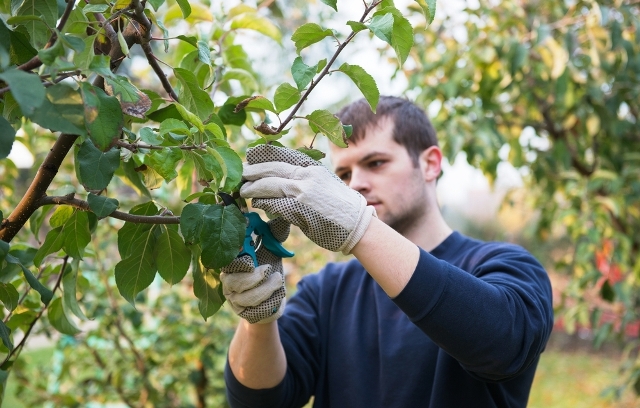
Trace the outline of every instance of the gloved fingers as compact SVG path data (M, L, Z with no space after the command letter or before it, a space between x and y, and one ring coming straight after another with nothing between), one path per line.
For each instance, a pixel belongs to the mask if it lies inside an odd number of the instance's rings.
M250 273L254 271L255 267L253 260L249 255L244 255L241 257L235 258L230 264L226 266L221 268L221 272L228 274L239 273Z
M272 315L268 317L258 321L257 323L262 324L268 323L278 319L280 317L281 317L284 311L286 304L286 297L283 297L279 305L276 306L271 309Z
M296 150L270 145L258 145L258 146L248 149L246 154L247 160L250 164L269 162L284 162L305 167L309 166L320 165L320 163L312 159L305 154Z
M278 217L269 221L268 224L272 234L273 234L274 238L280 242L284 242L288 238L290 231L291 224L286 220L282 217Z
M223 285L223 293L226 297L231 294L243 292L255 287L269 274L272 265L261 265L256 268L253 268L253 262L251 272L239 273L232 273L222 272L220 275L220 279Z
M245 163L243 166L243 180L253 181L259 179L270 177L285 178L293 178L296 173L299 169L303 169L302 167L282 162L268 162L255 164Z
M239 316L251 323L267 323L275 320L282 315L286 304L286 291L283 285L280 289L273 293L271 297L257 306L253 307L247 307L239 313Z
M269 177L251 181L250 181L243 184L240 191L240 195L244 198L272 198L295 197L302 193L301 182L297 180L292 180L284 178L274 177Z
M281 273L272 273L267 279L267 280L253 288L242 292L235 292L225 296L229 301L236 306L245 307L256 306L268 299L276 291L283 286L284 281Z

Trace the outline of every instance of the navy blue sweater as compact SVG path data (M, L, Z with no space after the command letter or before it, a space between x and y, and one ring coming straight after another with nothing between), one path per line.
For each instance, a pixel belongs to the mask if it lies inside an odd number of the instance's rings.
M423 407L440 408L525 407L539 357L544 348L553 324L551 288L546 271L529 253L519 246L502 243L483 243L455 232L430 253L421 250L419 262L408 284L396 298L390 299L357 260L339 264L329 264L320 273L307 276L300 281L296 295L291 298L278 322L281 339L287 357L287 372L283 381L272 389L254 390L245 387L236 380L227 364L225 372L228 400L232 407L301 407L314 395L314 407L395 407L404 408Z

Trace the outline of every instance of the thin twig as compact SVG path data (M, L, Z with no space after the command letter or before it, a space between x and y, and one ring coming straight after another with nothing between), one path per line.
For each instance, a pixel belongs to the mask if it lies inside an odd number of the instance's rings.
M70 15L74 8L75 0L67 0L67 4L63 13L56 28L58 31L62 31ZM19 69L25 71L29 71L36 68L40 67L43 63L37 55L25 63L17 67ZM50 48L54 44L57 39L57 35L55 31L43 48L44 49Z
M356 31L352 31L349 35L338 47L336 51L325 67L315 80L312 80L312 82L288 116L280 125L275 132L278 133L282 132L286 126L294 117L311 92L322 79L325 76L329 73L332 65L345 47L354 38L357 33ZM364 22L369 13L382 1L377 1L366 7L365 10L359 22Z
M5 358L1 365L2 366L9 361L14 354L16 354L16 358L19 356L33 328L37 322L42 316L47 309L50 304L50 303L43 305L43 307L30 324L28 328L20 342L17 346L13 348ZM57 280L52 291L55 294L59 287L61 283L63 275L67 265L69 256L65 256L63 259L63 263L59 274L58 275Z
M126 213L116 210L107 216L110 217L122 220L127 222L147 224L179 224L181 218L177 216L143 216ZM38 206L51 205L67 205L86 211L90 211L89 202L68 196L44 196L38 202Z
M134 143L129 143L122 140L117 140L115 143L116 146L122 147L133 152L136 152L141 149L157 150L161 150L167 148L167 146L150 145L148 144L138 142ZM171 146L182 150L205 150L207 146L205 143L200 145L189 145Z

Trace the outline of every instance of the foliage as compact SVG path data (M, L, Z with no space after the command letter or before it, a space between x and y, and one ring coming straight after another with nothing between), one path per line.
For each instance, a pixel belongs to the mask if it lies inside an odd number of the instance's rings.
M471 163L483 169L490 177L495 178L499 163L507 161L520 170L528 189L531 207L537 211L537 233L541 240L568 238L561 241L571 243L555 260L555 269L570 275L570 284L556 307L558 319L571 331L581 326L593 328L596 346L612 336L628 343L630 359L624 366L627 380L640 394L640 364L635 358L638 348L638 321L640 315L640 214L640 39L638 32L640 17L636 1L581 1L561 2L542 0L531 2L505 0L496 4L482 3L476 8L468 8L445 19L436 29L416 32L416 45L411 53L416 67L405 66L410 88L429 109L444 141L444 152L450 159L463 150Z
M236 206L224 206L217 193L237 193L241 180L243 151L248 144L275 143L292 129L293 119L307 124L313 135L321 134L343 147L351 130L325 108L303 113L303 105L319 82L331 73L349 77L375 110L379 95L375 81L362 66L345 63L334 66L344 48L361 32L380 38L394 49L400 62L405 61L413 43L412 26L390 0L363 3L361 18L342 22L345 30L329 29L307 21L284 32L275 22L281 11L276 3L267 1L254 6L244 4L128 0L55 3L51 0L6 0L0 3L0 220L0 299L2 303L0 392L31 332L62 333L58 354L65 357L53 377L55 386L34 386L46 394L23 392L23 397L35 404L48 400L67 406L119 400L130 406L203 406L221 396L221 383L214 393L205 392L210 369L219 371L232 322L219 316L212 327L195 322L192 310L197 309L205 320L215 314L224 302L217 271L236 256L244 235L245 219ZM290 36L298 56L290 63L291 82L278 83L268 90L243 35L250 31L254 42L284 46L283 37ZM7 158L16 140L25 145L35 157L36 174L18 168ZM330 58L315 60L304 50L322 41L336 45ZM435 1L416 1L427 21L434 20ZM73 363L84 354L92 357L96 368L89 373ZM312 147L315 139L299 149L317 159L325 154ZM337 11L336 0L326 0L327 10ZM183 381L191 373L191 386Z

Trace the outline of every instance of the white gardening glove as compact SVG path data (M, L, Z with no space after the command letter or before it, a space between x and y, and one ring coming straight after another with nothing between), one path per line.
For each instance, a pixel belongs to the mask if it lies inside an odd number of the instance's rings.
M244 168L243 177L247 182L241 187L240 195L246 198L252 198L252 206L280 216L298 227L314 242L324 248L349 254L364 234L372 217L376 216L374 207L366 205L366 199L359 193L349 187L325 167L305 154L295 150L268 145L259 145L247 151L247 164Z
M234 312L250 323L266 323L276 320L282 315L286 302L282 259L268 251L263 244L256 252L256 256L259 266L255 267L252 258L247 255L237 258L230 264L222 268L220 279L222 283L223 293ZM282 218L277 218L268 222L271 232L279 242L283 242L289 235L290 224Z

